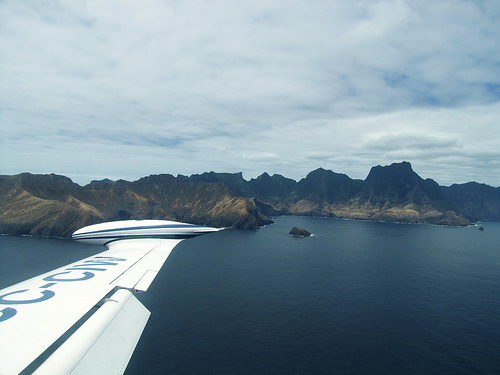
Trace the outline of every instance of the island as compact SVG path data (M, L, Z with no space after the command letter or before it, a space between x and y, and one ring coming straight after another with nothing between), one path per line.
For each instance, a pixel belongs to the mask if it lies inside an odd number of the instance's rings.
M298 181L276 174L264 174L246 181L241 173L225 173L207 172L189 176L164 174L147 176L133 182L122 180L96 180L84 186L80 186L67 177L53 174L38 175L27 173L10 176L0 176L0 234L26 235L69 238L72 232L87 225L109 221L135 219L165 219L209 226L256 230L273 222L270 218L283 215L320 217L455 226L465 226L483 220L500 221L500 188L474 182L442 186L430 178L422 179L412 168L408 161L384 166L372 167L366 178L362 180L321 168L316 169Z
M307 237L311 236L311 233L306 230L303 229L296 226L295 226L290 230L289 235L296 237Z

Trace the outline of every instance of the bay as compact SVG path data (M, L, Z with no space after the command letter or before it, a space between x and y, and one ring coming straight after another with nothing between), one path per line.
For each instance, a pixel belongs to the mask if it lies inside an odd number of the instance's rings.
M153 313L125 374L333 374L500 374L500 333L499 326L500 296L500 223L483 223L485 231L481 232L475 227L455 228L298 217L279 217L274 224L257 231L228 230L182 242L176 247L147 293L136 295ZM0 287L14 279L19 281L56 267L101 251L100 247L83 245L63 240L0 236ZM287 233L295 225L314 233L310 238L292 238Z

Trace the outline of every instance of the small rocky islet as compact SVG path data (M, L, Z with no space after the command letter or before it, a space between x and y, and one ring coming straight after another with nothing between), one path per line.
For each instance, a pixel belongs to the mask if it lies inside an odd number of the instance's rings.
M290 230L289 235L290 235L294 237L307 237L311 236L311 233L304 229L295 226Z

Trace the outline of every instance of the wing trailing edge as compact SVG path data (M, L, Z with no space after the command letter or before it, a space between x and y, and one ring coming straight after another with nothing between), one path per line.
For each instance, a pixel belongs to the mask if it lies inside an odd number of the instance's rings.
M125 370L150 315L149 311L126 289L119 289L103 305L42 364L34 373L38 375L69 374L73 375L80 374L122 374Z

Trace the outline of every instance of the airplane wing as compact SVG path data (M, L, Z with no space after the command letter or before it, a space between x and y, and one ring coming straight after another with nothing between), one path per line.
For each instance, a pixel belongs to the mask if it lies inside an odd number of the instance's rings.
M151 313L132 295L137 292L146 291L174 247L184 239L220 230L216 228L205 227L170 221L144 220L140 221L122 221L93 225L81 229L72 234L75 240L108 246L108 250L93 256L46 273L0 291L0 374L93 374L97 373L120 374L124 372Z

